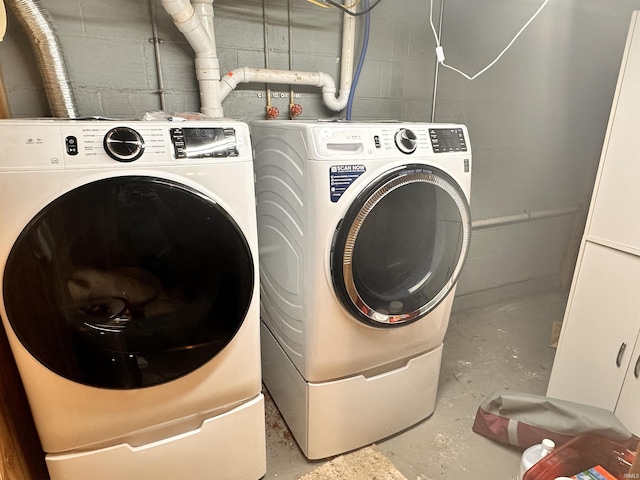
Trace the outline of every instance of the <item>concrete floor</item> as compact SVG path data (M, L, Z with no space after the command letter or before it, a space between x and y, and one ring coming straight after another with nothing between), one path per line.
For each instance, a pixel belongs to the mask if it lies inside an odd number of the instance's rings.
M555 352L550 343L553 322L562 320L566 303L566 294L558 292L547 292L462 311L455 311L455 305L446 336L436 409L432 416L419 424L395 436L377 442L377 446L408 480L431 480L438 479L461 480L473 479L514 480L518 471L522 450L492 441L471 431L477 409L483 400L495 390L502 389L544 395L546 390ZM293 480L315 469L327 461L307 461L267 393L267 473L264 478Z

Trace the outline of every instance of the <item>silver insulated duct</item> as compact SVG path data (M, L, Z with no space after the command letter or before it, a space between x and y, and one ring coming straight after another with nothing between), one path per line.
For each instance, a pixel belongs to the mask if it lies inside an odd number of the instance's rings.
M30 38L36 57L37 62L42 76L52 114L56 117L77 118L76 105L68 79L66 67L58 40L53 30L47 13L36 0L5 0L6 5L10 7L14 14L26 30Z

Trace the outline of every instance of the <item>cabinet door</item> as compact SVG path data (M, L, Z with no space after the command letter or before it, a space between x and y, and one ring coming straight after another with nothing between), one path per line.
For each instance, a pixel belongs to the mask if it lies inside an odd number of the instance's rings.
M565 315L562 335L554 363L547 394L548 396L614 410L631 357L639 326L640 306L640 257L592 243L586 242Z
M592 209L592 215L587 234L589 238L605 240L630 248L640 249L640 217L637 213L637 207L640 201L640 164L637 160L640 154L640 137L637 132L640 121L640 47L640 21L635 14L632 21L625 54L623 58L618 86L612 107L607 135L603 148L601 171L594 193L595 199Z
M630 431L636 435L640 435L640 337L639 337L632 355L631 360L623 385L615 412L616 416Z

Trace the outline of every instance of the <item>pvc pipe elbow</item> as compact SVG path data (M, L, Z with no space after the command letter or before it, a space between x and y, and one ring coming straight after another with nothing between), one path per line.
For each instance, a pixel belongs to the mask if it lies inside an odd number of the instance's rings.
M329 75L323 72L320 72L320 83L319 85L322 89L322 95L323 101L326 107L336 112L343 110L346 106L348 101L350 90L347 88L341 88L337 98L336 95L336 88L334 79Z
M235 69L229 72L220 79L219 90L219 96L221 101L225 99L229 94L232 91L236 88L238 84L243 82L245 78L245 67L241 68Z
M176 23L182 23L186 21L194 15L194 10L189 0L162 0L161 2L164 8L169 15L171 15Z
M349 95L349 90L340 90L338 97L335 96L336 88L332 88L326 87L322 89L323 101L326 107L334 111L338 112L342 110L346 107L348 101Z

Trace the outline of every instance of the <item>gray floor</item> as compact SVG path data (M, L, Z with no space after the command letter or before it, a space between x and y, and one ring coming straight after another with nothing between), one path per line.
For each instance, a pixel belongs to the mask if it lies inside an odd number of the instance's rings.
M436 411L430 418L406 431L377 443L378 447L409 480L426 480L439 479L462 480L470 479L515 480L522 451L487 439L470 431L477 409L483 399L496 390L502 389L544 395L553 362L555 351L550 345L553 321L562 321L567 296L559 292L539 294L453 313L446 336ZM264 478L293 480L323 464L322 460L311 462L305 459L275 407L267 395L267 473Z

